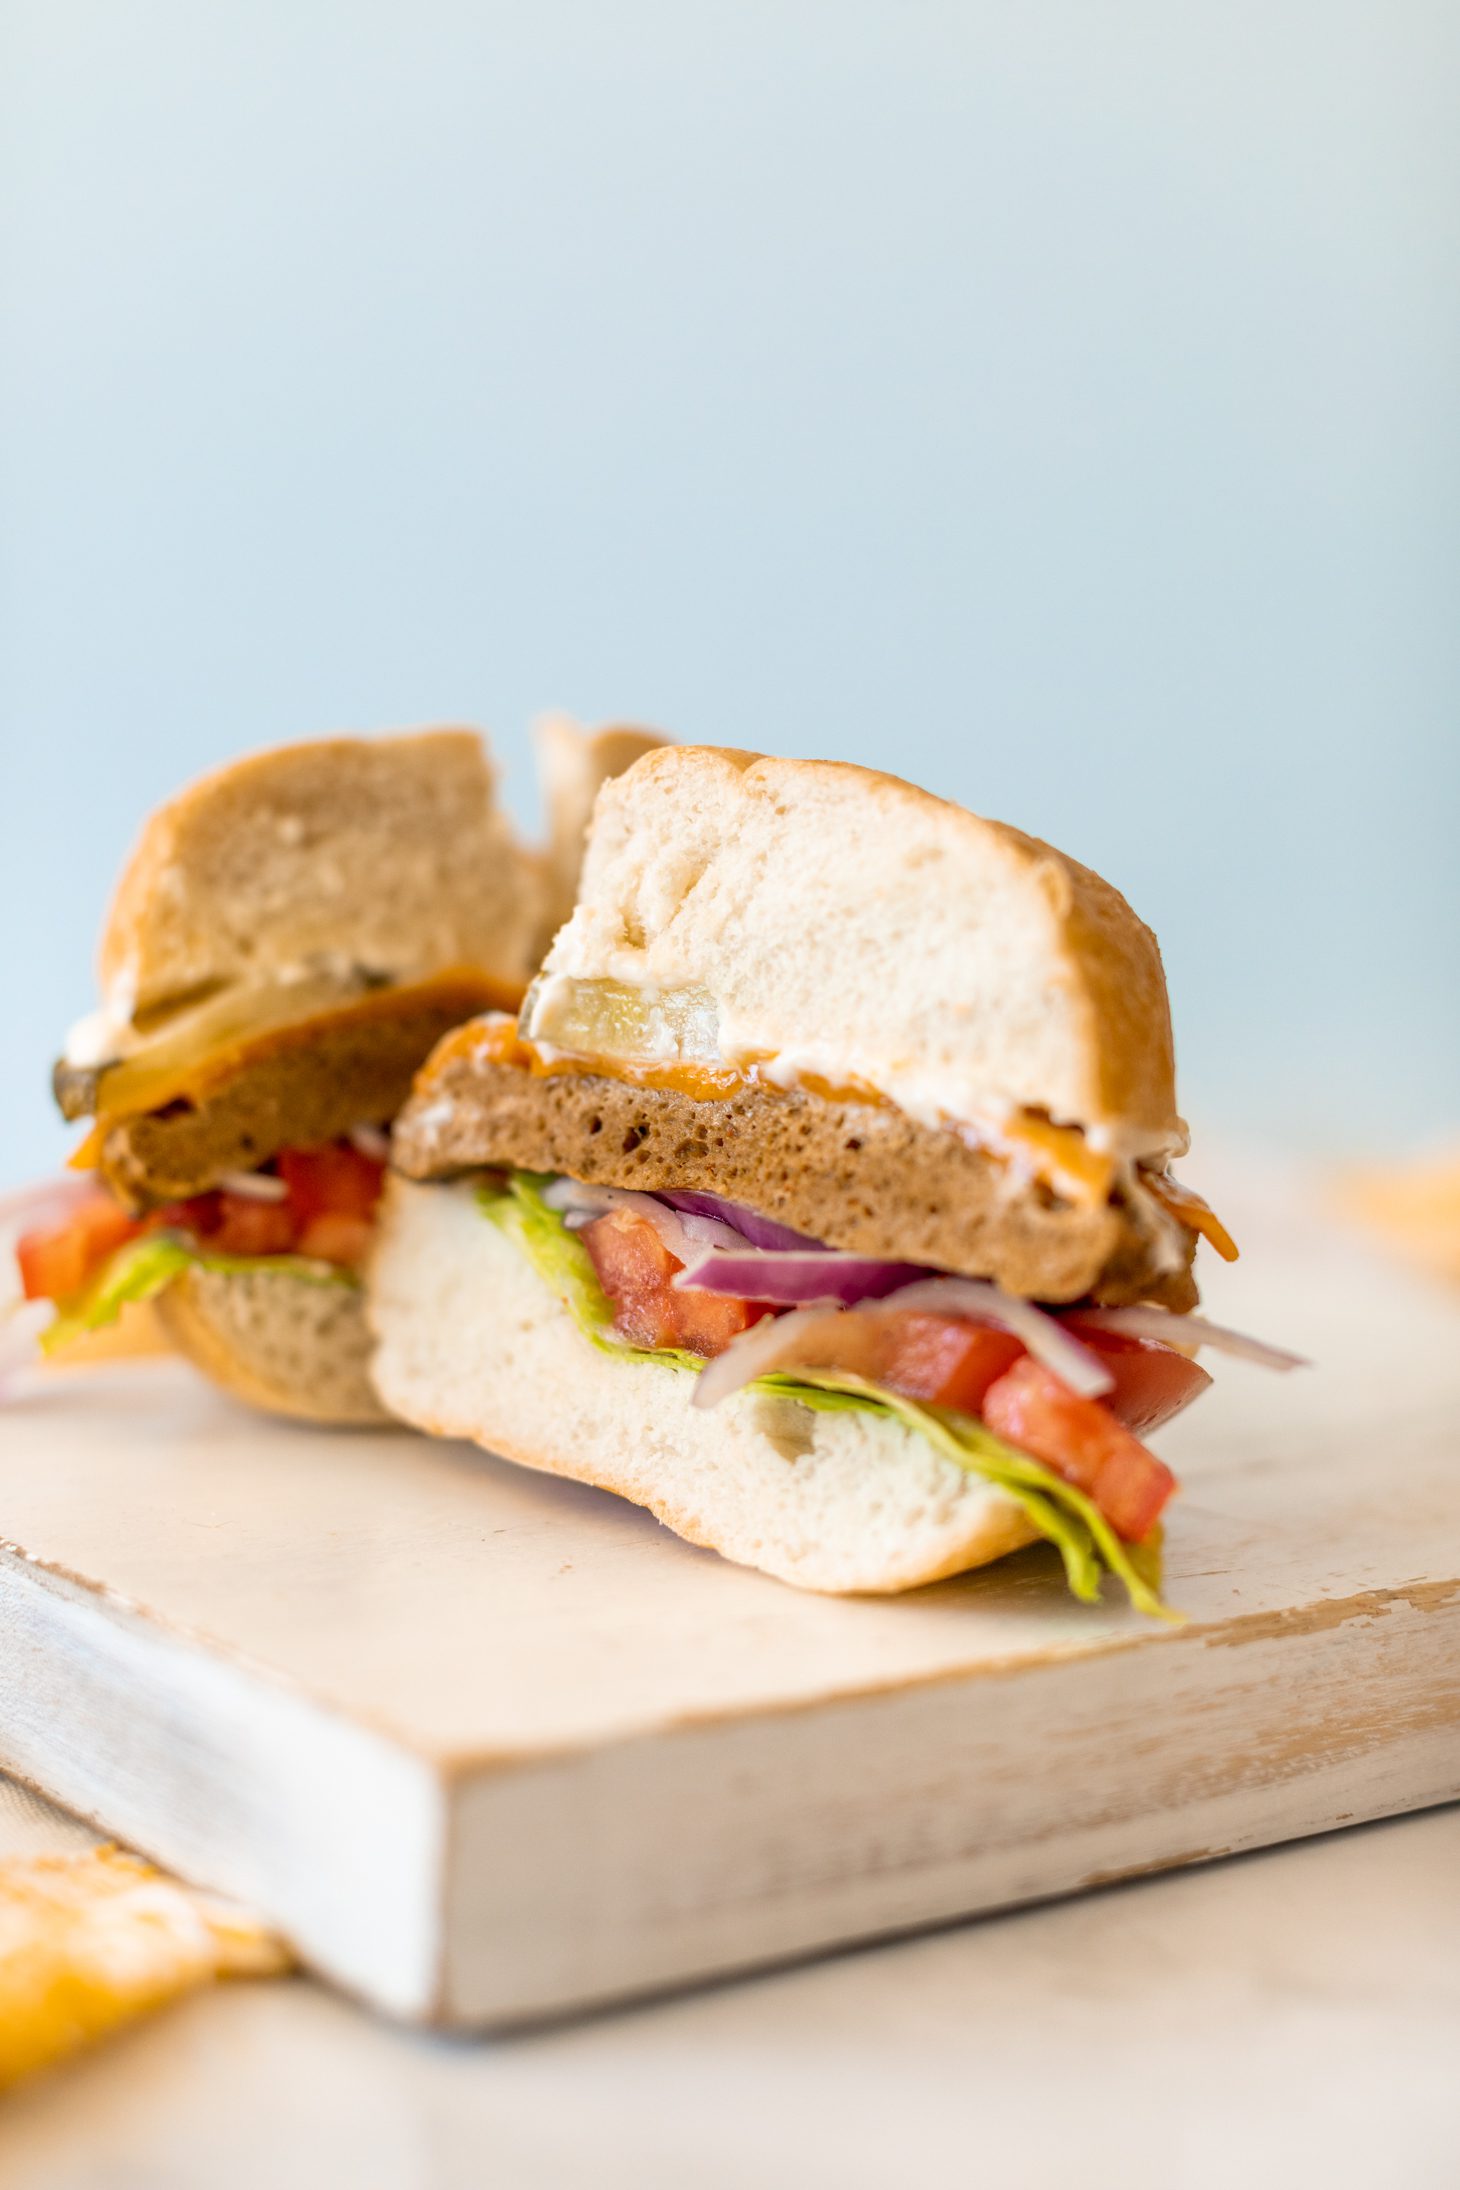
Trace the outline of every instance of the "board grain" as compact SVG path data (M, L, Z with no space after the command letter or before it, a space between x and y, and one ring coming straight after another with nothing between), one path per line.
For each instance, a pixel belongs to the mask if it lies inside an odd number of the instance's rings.
M1303 1211L1283 1180L1250 1178L1234 1201L1251 1255L1208 1285L1212 1309L1313 1354L1315 1370L1281 1380L1223 1363L1215 1391L1162 1441L1185 1485L1168 1539L1168 1594L1189 1616L1178 1630L1070 1601L1045 1550L892 1602L809 1598L689 1548L619 1501L405 1433L320 1433L259 1421L164 1361L38 1375L0 1421L0 1765L186 1876L252 1903L323 1973L395 2015L465 2025L510 2023L1460 1796L1460 1308L1443 1290L1386 1266Z

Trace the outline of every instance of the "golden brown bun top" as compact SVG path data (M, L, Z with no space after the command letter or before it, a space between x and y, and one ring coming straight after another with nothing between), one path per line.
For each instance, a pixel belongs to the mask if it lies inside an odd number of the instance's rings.
M540 925L542 878L495 804L493 772L482 739L470 730L440 729L371 738L341 736L262 751L207 774L154 812L119 882L100 949L101 975L109 999L140 1013L205 988L289 977L303 967L338 963L404 979L455 965L476 965L510 983L523 978Z
M992 1120L1023 1107L1077 1125L1126 1154L1156 1157L1184 1149L1186 1130L1176 1111L1172 1032L1157 939L1112 886L1075 860L1017 829L985 819L891 776L843 762L774 759L716 748L672 747L649 753L600 791L576 909L546 958L545 975L658 989L707 988L718 1002L721 1050L729 1062L765 1056L840 1084L859 1079L927 1122Z

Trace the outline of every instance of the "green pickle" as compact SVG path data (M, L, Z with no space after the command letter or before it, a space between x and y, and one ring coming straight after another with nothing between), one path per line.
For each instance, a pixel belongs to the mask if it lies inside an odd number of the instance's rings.
M719 1061L718 1010L713 994L701 986L656 991L615 981L555 978L534 983L525 1000L520 1021L523 1034L532 1041L582 1056L616 1058L634 1062L690 1061L709 1064Z

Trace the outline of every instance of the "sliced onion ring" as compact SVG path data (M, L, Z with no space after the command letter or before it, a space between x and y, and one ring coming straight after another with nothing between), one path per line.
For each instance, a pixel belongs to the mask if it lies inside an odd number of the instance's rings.
M726 1225L754 1248L772 1251L782 1250L824 1254L835 1252L822 1243L740 1204L707 1192L685 1192L673 1191L656 1196L683 1214L710 1218Z
M362 1123L351 1128L347 1137L353 1147L360 1153L375 1161L386 1162L390 1154L390 1138L387 1130L374 1124Z
M1114 1379L1097 1354L1074 1337L1057 1318L1022 1297L1014 1295L988 1280L949 1276L927 1278L907 1286L876 1304L878 1310L916 1309L929 1312L959 1314L1003 1327L1022 1342L1028 1353L1077 1394L1095 1399L1113 1387Z
M738 1336L724 1352L709 1360L696 1378L691 1400L695 1407L705 1409L715 1406L798 1351L802 1339L816 1326L843 1313L842 1309L802 1308L779 1317L763 1319Z
M228 1171L217 1175L218 1187L241 1198L270 1203L278 1203L287 1200L288 1191L285 1181L274 1174L263 1172Z
M1092 1329L1104 1329L1192 1351L1204 1346L1279 1372L1312 1365L1306 1357L1211 1322L1202 1316L1170 1311L1152 1304L1123 1307L1080 1309L1081 1323Z
M850 1306L889 1294L925 1275L923 1267L825 1250L761 1250L742 1244L732 1248L713 1247L700 1254L671 1281L675 1289L689 1289L794 1307L822 1303Z
M617 1208L627 1208L653 1225L671 1254L682 1264L693 1263L708 1246L738 1247L743 1244L730 1228L703 1216L682 1216L651 1194L634 1190L586 1184L567 1177L558 1177L542 1193L545 1203L569 1221L582 1223Z

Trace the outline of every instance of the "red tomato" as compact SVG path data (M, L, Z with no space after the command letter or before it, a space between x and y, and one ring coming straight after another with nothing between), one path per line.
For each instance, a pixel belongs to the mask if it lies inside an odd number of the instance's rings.
M1213 1381L1207 1371L1180 1351L1161 1343L1086 1324L1078 1312L1061 1318L1072 1333L1098 1354L1114 1379L1113 1388L1102 1396L1101 1404L1135 1434L1146 1435L1190 1405Z
M977 1414L989 1387L1017 1360L1023 1350L1021 1342L1007 1332L951 1316L912 1310L849 1312L845 1322L866 1324L871 1342L870 1366L859 1373L915 1400Z
M106 1259L142 1229L109 1195L99 1190L76 1205L63 1225L29 1232L18 1239L15 1251L25 1297L64 1303L77 1296Z
M616 1208L586 1227L581 1235L604 1291L615 1307L615 1329L628 1343L649 1348L680 1348L709 1358L723 1351L742 1331L769 1311L757 1304L696 1289L675 1290L670 1280L685 1266L672 1254L653 1223L627 1208Z
M200 1236L204 1228L200 1212L206 1214L210 1221L215 1221L216 1195L207 1194L186 1202L171 1202L154 1207L142 1220L143 1230L167 1230L188 1232Z
M187 1228L220 1253L242 1256L265 1256L292 1252L296 1235L296 1218L287 1202L269 1201L221 1190L185 1205L189 1213Z
M322 1260L348 1268L356 1268L363 1262L373 1239L374 1227L370 1218L326 1210L308 1221L299 1234L293 1251L303 1256Z
M683 1265L674 1257L651 1222L630 1209L619 1207L592 1221L580 1235L594 1265L599 1282L615 1309L615 1330L630 1344L653 1349L672 1347L679 1343L671 1278Z
M1149 1534L1176 1485L1170 1470L1144 1447L1102 1403L1073 1393L1040 1363L1026 1355L991 1386L983 1402L983 1419L994 1433L1049 1466L1094 1499L1122 1539L1139 1542Z
M341 1141L313 1147L285 1149L275 1158L276 1170L288 1189L289 1203L301 1227L323 1213L365 1219L372 1217L381 1192L384 1163L359 1151L351 1142Z
M771 1311L762 1305L731 1296L714 1294L700 1289L687 1288L671 1293L671 1313L677 1334L676 1343L688 1351L710 1358L724 1351L736 1337Z
M829 1312L806 1329L796 1351L779 1365L831 1369L858 1376L922 1402L976 1414L988 1388L1024 1351L1020 1342L1006 1332L936 1312L865 1307Z

